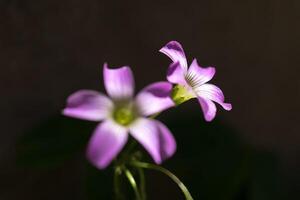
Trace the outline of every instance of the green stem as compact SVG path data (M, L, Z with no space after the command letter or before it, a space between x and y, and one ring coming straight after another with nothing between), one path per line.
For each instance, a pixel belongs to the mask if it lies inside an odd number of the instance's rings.
M133 189L137 200L142 200L142 198L138 190L136 182L131 172L126 168L125 167L124 172L127 178Z
M141 195L143 200L146 200L146 192L145 179L144 170L141 168L137 168L139 174L140 182L140 189Z
M114 188L116 200L121 200L122 198L121 192L120 189L120 177L122 173L121 169L119 167L115 167L114 174Z
M163 173L173 180L179 187L185 196L186 199L189 200L193 200L193 199L190 193L185 185L181 182L179 178L178 178L172 173L168 170L160 166L148 163L136 161L132 161L134 162L131 162L131 165L136 167L141 168L151 169L159 171Z

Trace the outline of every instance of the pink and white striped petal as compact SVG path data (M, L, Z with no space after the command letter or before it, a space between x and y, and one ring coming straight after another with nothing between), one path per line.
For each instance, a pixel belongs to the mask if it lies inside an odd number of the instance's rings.
M126 143L128 138L128 130L121 126L110 120L107 120L100 124L95 130L90 140L88 145L86 154L88 159L90 160L93 165L100 169L107 167L111 162L119 153L122 149Z
M146 87L140 92L138 94L135 101L140 113L144 116L148 116L153 114L158 113L171 107L175 105L170 96L170 94L172 90L172 84L171 84L167 82L159 82L151 84L150 85Z
M164 47L159 50L160 52L165 54L166 55L174 62L179 62L180 66L181 68L182 66L183 71L186 72L188 67L187 66L187 62L185 54L183 49L181 45L181 44L176 41L171 41L164 46Z
M199 86L211 80L215 74L215 69L216 68L212 67L203 68L198 64L196 59L194 59L189 68L187 73L186 78L191 85L191 87Z
M100 121L106 118L109 114L113 108L113 104L111 100L109 98L102 94L98 92L91 90L79 90L68 97L67 102L66 108L62 111L63 115L80 119L94 121Z
M109 69L106 63L104 65L103 75L104 77L104 84L107 92L112 99L117 99L115 100L122 99L131 99L134 93L134 80L132 72L130 68L131 67L125 66L114 69Z
M216 102L221 105L224 109L229 111L230 110L232 109L232 105L229 103L224 103L224 97L223 93L220 88L212 84L205 84L196 88L195 91L198 97L202 97L204 99L208 99Z

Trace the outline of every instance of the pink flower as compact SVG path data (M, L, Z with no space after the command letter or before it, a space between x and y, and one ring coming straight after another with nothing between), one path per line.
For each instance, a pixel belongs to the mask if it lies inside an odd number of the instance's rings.
M192 98L197 98L200 104L207 122L213 120L216 114L216 107L214 103L215 102L221 105L224 109L228 111L232 109L232 105L229 103L224 103L224 96L220 88L212 84L206 83L211 80L216 72L214 67L201 68L198 64L195 58L188 69L186 57L184 51L182 47L179 43L175 41L171 41L159 50L163 53L169 57L173 62L170 66L167 73L167 80L172 83L177 84L174 88L173 93L173 100L178 104L179 104Z
M166 126L160 122L154 119L146 118L149 116L174 106L174 103L169 96L173 86L167 82L159 82L151 84L145 88L134 98L134 80L132 72L130 68L126 66L115 69L109 69L104 63L104 84L109 97L96 91L88 90L80 90L71 95L67 100L67 105L63 112L64 115L85 120L96 121L103 121L96 128L89 142L87 150L87 157L95 166L101 169L107 167L123 148L127 141L129 134L139 142L148 152L158 165L165 159L172 156L175 152L176 148L176 143L174 137Z

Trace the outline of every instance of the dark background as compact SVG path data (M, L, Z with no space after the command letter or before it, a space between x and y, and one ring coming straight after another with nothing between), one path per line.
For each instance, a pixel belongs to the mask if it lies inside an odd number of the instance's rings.
M0 0L0 88L1 92L0 109L1 113L0 174L1 180L0 199L85 199L86 192L81 191L82 183L86 181L83 168L89 167L83 155L84 145L80 145L81 152L55 167L46 167L50 162L42 167L30 167L24 155L18 165L19 150L23 154L24 138L27 133L54 117L57 121L38 130L55 130L59 123L68 124L78 124L57 117L64 106L66 97L73 92L83 88L103 90L102 75L102 64L107 61L111 66L130 65L134 72L138 90L152 82L165 79L165 73L170 60L157 51L170 40L176 40L182 43L190 62L195 56L202 66L215 66L218 72L212 82L221 87L228 102L233 103L233 109L230 113L219 108L216 121L209 124L203 122L201 111L196 101L189 102L163 115L161 120L165 122L174 133L180 148L187 149L188 140L193 140L194 134L194 149L180 150L174 155L175 164L170 161L170 168L175 171L186 155L190 155L195 162L199 161L200 146L207 144L205 137L195 140L200 134L209 135L205 130L211 130L214 126L220 137L214 136L214 141L222 141L230 150L231 142L225 143L223 132L238 140L239 146L250 148L255 162L260 164L267 160L263 155L270 154L272 158L258 177L262 177L273 168L279 169L261 181L257 179L255 185L259 191L265 191L273 181L274 176L278 177L280 188L271 190L290 197L298 193L299 187L300 162L299 105L300 100L299 55L299 24L300 0L264 0L156 1L111 1L89 0ZM176 171L190 183L195 194L202 189L197 188L191 172L179 169ZM241 186L237 191L236 199L269 199L261 197L248 197L249 190ZM154 193L168 193L168 182L158 187L151 187L150 177L150 190ZM189 132L182 134L184 123L188 123ZM218 160L224 158L220 153L212 157ZM187 161L189 169L198 167ZM263 180L269 180L264 186L258 187ZM180 194L174 185L175 196ZM212 147L207 145L209 150L220 146ZM95 173L106 173L92 170ZM221 183L219 188L225 188ZM235 153L240 150L231 150Z

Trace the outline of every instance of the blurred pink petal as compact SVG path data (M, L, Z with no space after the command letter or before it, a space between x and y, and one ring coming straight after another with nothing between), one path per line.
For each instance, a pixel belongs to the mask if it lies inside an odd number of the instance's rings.
M126 143L128 138L128 134L127 129L119 125L112 121L108 120L102 123L97 127L92 136L88 145L87 152L87 156L90 161L97 167L101 169L106 168L122 149Z
M127 66L122 67L115 69L109 69L107 65L108 64L104 64L103 77L104 75L104 84L107 92L112 99L128 99L132 98L134 91L134 80L133 75L131 69Z
M113 106L113 105L110 99L104 95L98 92L90 90L81 90L74 93L68 97L67 102L66 108L63 110L63 114L66 116L77 118L85 120L96 121L100 121L107 117Z
M164 124L159 121L155 120L155 121L157 124L160 134L160 138L161 154L162 160L164 160L170 157L175 153L176 149L176 142L174 137L170 131Z
M165 159L173 155L176 149L176 144L175 140L170 132L162 123L158 122L155 120L143 118L140 118L134 123L130 126L130 133L148 152L156 163L159 164Z
M172 86L170 83L166 82L157 82L152 84L151 84L143 89L141 92L139 92L136 98L136 103L139 110L143 116L148 116L157 113L161 112L175 105L174 104L174 103L170 97L171 89L172 91Z

